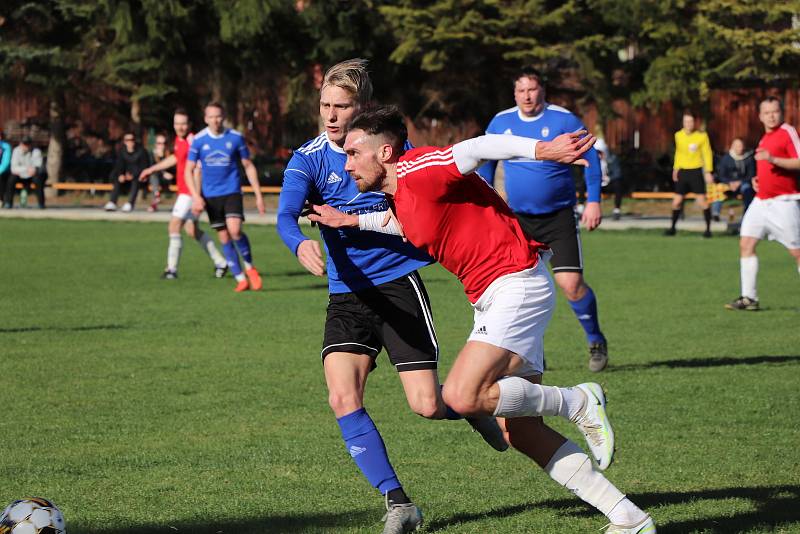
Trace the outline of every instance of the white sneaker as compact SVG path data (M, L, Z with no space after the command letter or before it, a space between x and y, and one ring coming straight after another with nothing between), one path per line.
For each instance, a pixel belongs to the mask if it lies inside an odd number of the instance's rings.
M575 386L586 395L586 402L583 410L576 415L572 421L576 424L583 434L598 466L602 470L606 469L612 462L614 453L614 433L607 416L605 408L606 402L602 387L596 383L584 383Z
M635 525L617 525L611 524L605 532L608 534L656 534L656 527L651 517L647 516L643 521Z
M131 212L133 208L131 204L132 203L126 202L121 209L122 212L127 212L125 213Z
M117 205L113 202L110 201L105 204L104 209L106 211L116 211L117 207Z

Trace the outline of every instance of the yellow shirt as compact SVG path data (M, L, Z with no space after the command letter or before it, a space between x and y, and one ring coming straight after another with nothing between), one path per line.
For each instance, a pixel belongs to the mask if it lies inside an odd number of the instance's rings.
M675 144L676 148L673 169L692 169L703 168L707 172L713 172L713 157L707 133L695 130L689 135L682 129L675 133Z

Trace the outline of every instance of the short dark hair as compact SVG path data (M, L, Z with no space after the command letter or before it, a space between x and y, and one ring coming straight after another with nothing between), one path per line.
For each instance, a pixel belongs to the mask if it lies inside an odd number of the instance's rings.
M764 103L768 103L777 102L779 106L781 113L784 113L784 108L783 101L779 98L771 95L764 98L759 102L758 109L759 113L761 110L761 105Z
M207 104L206 105L204 109L206 109L209 107L215 107L221 110L221 111L224 116L225 112L225 108L224 107L220 102L216 101L212 101Z
M518 74L513 81L514 85L520 78L527 78L534 79L538 82L540 86L544 87L544 78L541 72L537 69L531 66L524 66L519 72L518 70Z
M403 115L397 107L391 106L373 106L365 109L353 117L349 124L348 129L353 130L358 129L362 130L369 135L381 135L385 137L389 143L396 149L402 148L408 136L408 132Z
M188 119L189 115L189 114L187 110L183 107L179 107L174 110L173 116L174 115L182 115L187 117Z
M26 145L31 146L33 142L31 136L27 135L25 135L21 140L21 144L25 144Z

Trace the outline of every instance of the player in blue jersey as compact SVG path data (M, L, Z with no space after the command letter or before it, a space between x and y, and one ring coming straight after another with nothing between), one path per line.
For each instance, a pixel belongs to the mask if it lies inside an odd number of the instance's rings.
M224 109L220 103L212 102L206 106L204 117L207 127L196 135L190 147L185 170L185 180L193 199L192 210L197 216L205 209L208 214L211 227L217 231L227 264L237 283L234 291L259 290L262 286L262 280L253 263L249 239L241 229L245 219L238 163L240 162L255 195L257 208L260 214L264 214L265 210L256 169L252 162L243 135L235 130L223 127ZM201 165L201 173L195 176L194 170L199 161ZM239 259L240 253L244 263L244 272Z
M595 372L602 371L608 363L607 341L600 328L595 295L583 278L583 259L578 222L575 214L576 190L569 165L547 161L513 160L504 163L504 180L509 205L517 215L524 230L536 240L550 246L553 252L551 265L556 283L563 291L572 309L586 333L590 351L589 369ZM549 141L561 134L585 130L583 123L576 116L560 106L549 104L545 101L545 90L540 72L526 67L514 81L514 95L516 106L499 113L493 118L486 130L488 134L509 134ZM584 173L587 189L587 202L580 220L590 232L598 227L602 219L600 204L601 196L601 169L597 151L593 147L584 155L589 164ZM493 184L497 162L487 162L478 172L488 183Z
M329 394L329 404L336 417L347 449L368 481L385 496L387 510L384 534L399 534L421 525L421 514L405 493L389 460L383 440L363 404L365 383L380 351L385 348L398 373L411 409L422 416L437 419L461 419L442 402L437 372L438 347L427 294L417 270L433 262L429 256L399 237L353 229L333 229L322 226L320 230L327 251L327 270L330 294L321 355ZM278 213L278 233L306 270L317 276L325 275L326 267L319 244L302 233L297 221L306 202L325 203L351 213L383 212L389 208L389 201L382 192L360 193L354 181L344 169L347 157L342 148L349 119L371 99L372 89L364 60L355 59L336 64L325 73L320 94L320 112L326 131L296 150L285 171ZM495 420L486 417L469 421L499 451L508 447Z

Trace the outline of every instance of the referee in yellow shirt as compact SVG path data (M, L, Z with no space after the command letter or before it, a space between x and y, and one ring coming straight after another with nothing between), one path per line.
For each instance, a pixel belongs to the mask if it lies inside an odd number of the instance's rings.
M711 212L706 197L706 183L713 183L713 157L708 134L695 129L695 117L689 113L684 113L682 120L683 128L675 133L675 154L672 178L675 183L675 194L672 205L671 227L665 231L665 235L672 236L676 235L676 224L681 212L686 193L692 192L696 194L697 203L703 210L706 227L703 237L710 238Z

